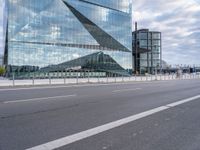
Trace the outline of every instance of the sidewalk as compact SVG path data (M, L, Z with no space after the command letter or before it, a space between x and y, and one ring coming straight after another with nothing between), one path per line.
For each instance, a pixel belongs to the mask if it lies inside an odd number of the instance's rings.
M16 80L11 80L0 77L0 87L20 86L28 86L47 85L66 85L75 84L98 83L108 83L127 82L135 82L154 81L159 81L176 80L195 79L200 79L200 75L192 74L185 74L178 78L177 79L176 75L160 75L154 76L156 75L142 76L123 77L113 77L95 78L68 78L42 79Z

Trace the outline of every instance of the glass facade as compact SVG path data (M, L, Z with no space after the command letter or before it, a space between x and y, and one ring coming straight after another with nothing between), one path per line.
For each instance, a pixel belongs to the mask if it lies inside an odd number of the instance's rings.
M4 63L3 61L5 60L3 59L4 57L5 41L6 27L7 25L5 19L7 14L6 11L7 13L6 9L7 11L6 6L6 2L5 0L1 0L0 3L1 1L1 7L2 9L0 11L0 21L1 19L0 24L0 28L4 30L1 30L0 33L0 38L1 36L0 41L0 65L1 67Z
M90 57L84 57L97 54L103 53L102 57L110 58L110 59L114 60L105 62L107 68L103 67L99 67L102 65L85 66L79 63L80 69L99 71L103 71L107 73L120 74L124 73L132 69L132 45L131 22L131 0L53 0L8 0L7 5L8 6L6 48L5 57L8 73L17 72L15 73L26 72L30 72L46 70L52 70L51 67L56 65L60 66L62 63L62 69L58 69L55 71L65 71L69 68L77 68L77 61L81 62L81 59L89 58L86 60L89 62L95 61ZM111 66L114 64L121 66L116 68ZM102 63L98 58L95 64ZM68 62L75 63L67 67ZM63 66L64 63L67 66Z
M138 52L137 57L134 57L135 60L134 61L137 65L138 66L134 65L134 70L141 74L148 73L154 74L157 69L160 69L161 65L162 58L161 57L162 52L161 49L161 33L159 32L154 32L150 31L147 29L142 29L135 32L133 32L133 56L136 56L135 52L134 54L135 46L136 41L137 43L137 50ZM134 38L136 37L137 39Z

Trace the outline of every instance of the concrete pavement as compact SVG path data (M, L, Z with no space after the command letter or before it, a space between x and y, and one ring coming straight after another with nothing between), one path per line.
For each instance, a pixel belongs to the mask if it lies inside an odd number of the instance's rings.
M200 105L200 98L196 101L192 102L164 111L142 119L128 124L111 130L94 136L71 144L58 149L61 150L199 150L200 146L200 128L199 130L200 124L200 119L199 121L200 113L199 109Z
M149 110L164 105L200 94L200 80L189 80L163 81L140 83L109 84L105 85L104 84L77 86L69 86L45 87L32 88L0 89L0 149L4 150L23 149L29 148L54 140L83 131L120 119ZM81 150L85 149L90 150L90 149L95 150L100 148L105 149L109 146L103 146L105 142L97 142L99 136L104 141L103 139L110 139L107 137L114 137L109 141L114 144L108 149L117 149L126 150L130 149L143 150L141 146L146 143L142 141L140 142L144 144L133 145L135 144L122 144L132 142L128 139L121 143L118 137L123 136L122 132L132 132L133 129L139 131L137 126L133 125L139 122L145 126L151 127L151 118L149 121L145 118L139 120L121 127L122 131L117 128L98 135L73 144L62 147L64 149ZM153 117L162 122L163 112L148 117ZM191 106L191 109L194 103L197 108L198 106L199 99L194 102L190 102ZM171 113L172 115L176 115L172 110L178 108L173 108L166 111ZM184 111L189 115L186 117L193 117L192 111L190 112ZM194 126L190 121L184 123L188 126ZM159 128L165 128L164 122ZM198 129L194 137L198 135L200 132ZM182 125L176 122L177 128ZM115 129L116 137L112 134ZM152 140L152 144L156 144L156 141ZM91 140L88 145L86 140ZM196 118L199 115L196 111ZM162 117L155 117L161 114ZM160 135L165 135L161 131ZM169 121L172 125L175 123ZM124 134L125 138L128 134ZM112 141L119 141L113 143Z

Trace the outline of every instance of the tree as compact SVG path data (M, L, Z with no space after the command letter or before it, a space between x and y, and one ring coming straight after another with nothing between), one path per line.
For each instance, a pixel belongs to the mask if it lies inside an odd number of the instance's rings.
M4 67L0 66L0 76L4 75L5 71L6 71Z

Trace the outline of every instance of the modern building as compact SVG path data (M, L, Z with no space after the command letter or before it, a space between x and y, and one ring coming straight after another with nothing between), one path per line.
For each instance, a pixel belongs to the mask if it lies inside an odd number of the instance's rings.
M6 43L4 56L5 64L7 67L7 75L14 73L16 74L38 72L68 72L69 70L102 72L111 75L129 75L132 69L132 41L131 14L132 0L6 0L8 11L7 18Z
M136 31L133 32L133 71L137 74L146 74L144 73L154 74L159 71L161 70L162 62L162 47L161 32L150 31L147 29L145 29L137 30L137 27L136 30Z

